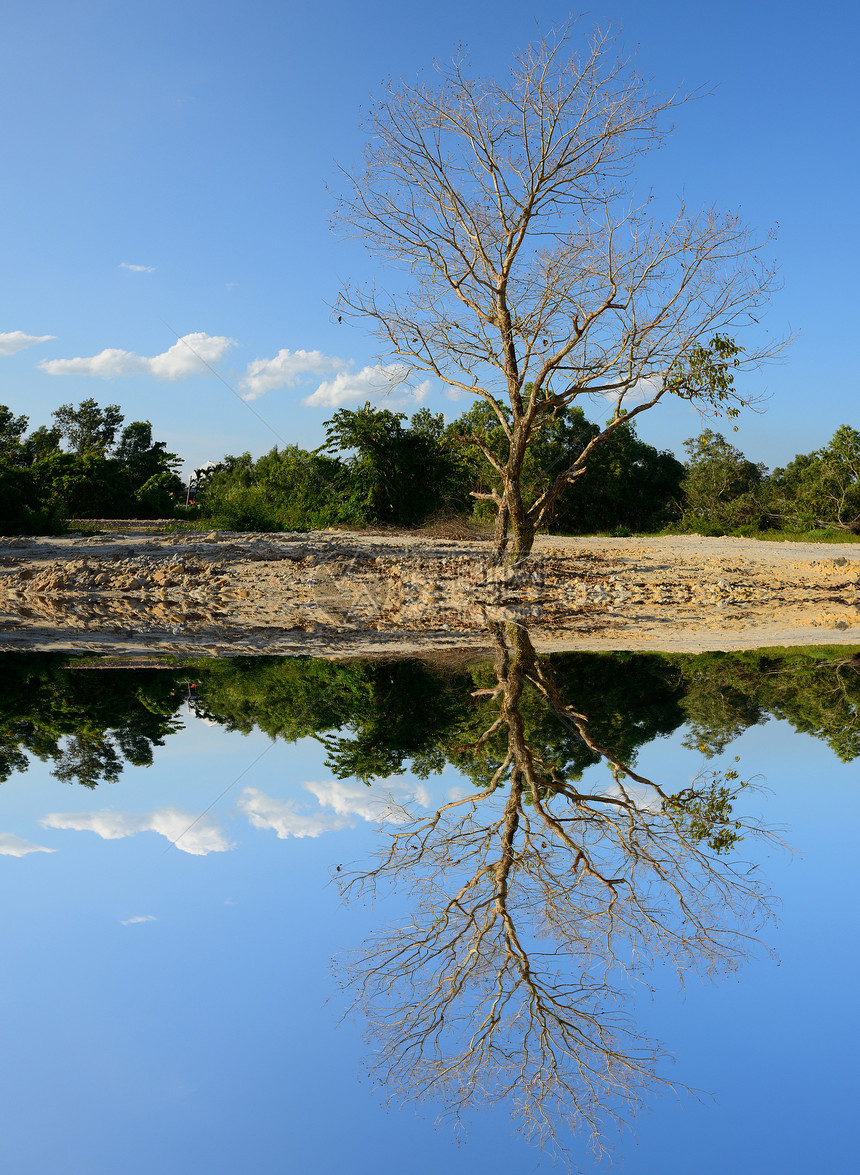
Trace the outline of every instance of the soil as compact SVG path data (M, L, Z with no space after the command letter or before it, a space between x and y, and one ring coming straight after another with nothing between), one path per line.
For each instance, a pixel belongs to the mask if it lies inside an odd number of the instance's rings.
M761 542L749 539L686 536L631 539L539 537L532 558L514 573L493 566L487 542L333 531L308 534L187 533L181 534L117 533L57 538L0 538L0 650L81 650L109 655L310 655L328 657L392 655L490 647L487 621L515 621L528 626L537 649L700 651L811 644L860 645L860 545Z

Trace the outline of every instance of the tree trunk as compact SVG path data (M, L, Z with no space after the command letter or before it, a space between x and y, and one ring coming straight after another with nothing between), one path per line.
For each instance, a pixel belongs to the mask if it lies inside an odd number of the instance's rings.
M503 500L498 506L494 527L494 537L495 541L497 562L501 565L504 561L508 543L508 529L509 515L506 502Z
M521 491L522 471L528 440L525 430L520 421L515 421L510 443L508 460L503 479L502 499L496 520L495 533L497 563L513 567L527 559L532 550L535 533L534 524L524 504Z
M509 566L515 566L524 561L531 553L535 535L534 526L523 503L519 481L506 487L504 508L507 509L510 529L512 536L505 552L500 554L500 560Z

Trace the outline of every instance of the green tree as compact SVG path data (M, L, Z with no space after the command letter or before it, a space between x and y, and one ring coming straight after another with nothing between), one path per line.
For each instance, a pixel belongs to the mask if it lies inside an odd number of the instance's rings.
M52 515L50 511L40 511L31 470L7 453L0 455L0 527L3 533L24 533L29 530L38 533L57 529L60 525L59 515Z
M860 533L860 433L846 424L837 429L828 445L807 455L797 455L787 467L774 470L773 479L778 510L785 521L805 526L830 526L853 533Z
M60 451L60 445L62 434L58 428L51 428L43 425L32 432L26 439L23 445L26 464L32 464Z
M249 453L238 456L228 456L216 466L199 471L195 501L201 515L213 524L227 529L266 531L298 531L329 526L344 522L360 522L349 504L343 463L336 458L320 453L309 453L294 444L281 449L275 448L254 462Z
M361 409L338 411L326 424L325 451L347 453L346 465L349 499L356 513L365 521L409 526L420 523L437 512L465 509L469 503L470 482L468 464L457 450L451 450L442 443L445 433L443 417L422 409L413 416L410 427L404 427L405 414L374 408L367 402Z
M80 661L65 655L7 653L4 660L4 672L0 684L0 782L9 778L13 773L27 770L30 755L52 765L52 774L64 782L76 782L88 787L117 780L126 762L136 766L149 766L153 759L153 747L163 745L166 737L182 727L176 715L185 693L181 683L187 675L181 670L86 669Z
M151 421L136 421L124 427L114 454L115 459L125 468L131 478L135 488L138 489L152 477L161 474L175 473L181 462L177 454L167 452L166 442L153 442Z
M61 436L67 441L72 452L79 454L97 453L106 456L113 446L118 430L122 424L124 417L119 405L114 404L101 408L95 399L89 397L76 407L72 404L62 405L52 413Z
M80 454L57 451L34 463L31 470L37 500L42 507L59 512L63 518L129 517L135 514L135 501L129 477L119 462L105 457L97 450Z
M686 473L680 483L684 498L683 524L686 528L704 533L723 532L736 526L761 525L768 513L764 490L767 471L764 465L751 462L720 433L706 429L697 437L688 439L684 444L688 459Z
M0 456L19 462L22 445L22 439L28 427L28 417L22 415L16 417L6 405L0 405Z
M40 500L37 483L31 468L42 435L50 430L40 429L29 438L25 437L29 419L25 415L17 416L6 406L0 405L0 528L7 533L32 533L57 532L62 526L60 512L49 504Z
M661 452L638 438L633 419L620 426L593 452L582 476L558 495L544 518L543 529L558 533L580 534L621 528L629 530L655 530L677 515L683 467L671 453ZM602 429L586 419L583 410L576 404L545 418L533 437L523 467L521 486L524 503L530 508L560 471L572 467ZM507 439L490 407L480 401L450 426L466 443L479 441L501 459ZM501 476L485 463L473 463L476 490L485 500L501 490Z
M788 722L795 730L825 742L842 761L848 762L860 757L860 657L848 648L807 648L789 651L759 650L736 653L714 653L666 658L678 673L679 705L689 728L684 741L707 756L720 755L733 740L751 726L764 724L771 716Z

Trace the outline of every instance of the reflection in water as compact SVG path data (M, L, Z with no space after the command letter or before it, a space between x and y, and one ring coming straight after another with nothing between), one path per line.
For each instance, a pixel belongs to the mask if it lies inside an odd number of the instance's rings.
M373 867L343 879L347 894L399 886L409 894L409 914L397 926L376 932L345 966L341 977L368 1018L378 1076L397 1095L441 1099L455 1118L467 1107L500 1100L514 1108L526 1133L556 1139L563 1124L580 1125L600 1148L608 1120L630 1116L652 1085L665 1083L657 1068L659 1046L641 1036L624 1008L631 982L663 964L710 973L733 967L745 957L768 910L767 897L740 856L752 835L765 835L742 815L744 782L733 772L707 771L680 792L636 770L637 751L651 740L687 724L687 742L708 757L719 753L742 731L775 715L830 745L843 761L860 755L858 662L842 650L765 651L692 657L615 653L538 658L523 627L494 626L495 663L343 663L272 659L194 662L163 669L86 671L81 661L56 656L6 655L0 749L2 777L26 769L29 754L50 762L58 779L92 786L117 779L125 762L143 765L181 724L183 706L226 728L293 740L312 735L323 743L335 783L313 785L332 813L327 827L341 827L350 812L375 820L390 816L358 782L410 772L420 779L454 764L466 785L444 806L414 815L415 784L402 785L396 818L381 831L385 846ZM85 828L110 839L152 829L171 839L195 814L163 807L145 817L100 813L53 814L46 827ZM255 825L298 836L295 811L249 787L239 805ZM204 853L230 846L201 823L184 849ZM7 836L0 851L20 856L50 848ZM587 768L603 763L604 783L583 783Z
M388 833L377 865L342 882L347 897L386 885L409 889L409 912L398 925L375 932L344 967L343 982L369 1021L374 1073L395 1097L441 1099L454 1120L469 1106L508 1102L525 1134L544 1144L559 1144L562 1125L586 1129L600 1152L609 1120L628 1120L652 1085L669 1084L655 1072L659 1047L640 1036L623 1009L630 980L667 961L681 973L693 969L711 974L736 967L768 912L768 900L749 868L729 851L753 827L734 816L733 805L744 785L734 771L710 774L674 796L634 770L593 737L587 715L562 698L549 666L541 662L521 625L494 627L496 685L476 692L495 703L496 716L462 753L483 757L492 738L503 743L482 789L453 799L428 815L416 815ZM558 766L552 749L533 736L523 700L527 692L610 769L606 787L584 790Z
M165 738L183 727L177 713L185 691L180 682L188 673L153 670L120 670L86 671L77 668L87 662L58 654L4 654L0 693L0 782L28 768L28 755L52 764L52 775L64 782L76 782L88 787L118 779L125 763L148 767L153 762L153 748L164 744Z
M484 739L485 755L465 753L491 724L498 683L492 665L457 661L334 662L300 658L209 659L142 669L101 668L100 661L58 654L4 654L0 698L0 781L27 769L28 755L50 763L57 778L91 787L118 779L125 765L150 766L154 749L181 728L184 707L230 731L262 730L272 738L292 741L312 735L326 747L328 767L337 779L391 778L407 767L422 779L452 763L476 785L485 786L493 755L507 745L500 726ZM525 731L544 748L552 769L570 779L601 759L604 746L630 766L641 746L687 725L686 743L709 757L720 753L743 731L774 716L827 743L843 762L860 757L860 658L840 649L804 649L689 655L612 653L562 654L540 659L551 668L555 691L588 717L589 738L583 740L573 711L561 722L536 685L519 696Z

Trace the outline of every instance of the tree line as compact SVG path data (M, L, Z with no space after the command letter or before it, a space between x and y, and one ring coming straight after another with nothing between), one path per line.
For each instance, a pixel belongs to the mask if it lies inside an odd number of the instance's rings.
M124 415L117 404L100 407L93 398L76 405L64 404L52 413L53 425L38 427L28 435L29 419L0 404L0 523L7 532L52 533L61 530L68 518L144 518L173 517L175 504L184 497L184 486L177 472L182 460L162 442L153 440L151 422L136 421L124 426Z
M195 499L204 518L225 529L296 530L335 525L383 525L411 527L454 516L481 524L492 524L496 506L489 500L501 480L473 442L478 435L482 445L501 454L507 440L494 414L480 402L450 424L424 407L411 417L367 405L355 410L342 409L326 422L326 442L312 453L293 445L274 450L254 462L249 454L229 458L200 474ZM684 467L675 457L639 440L632 423L616 431L594 454L587 477L555 501L544 529L569 533L625 528L629 530L657 530L676 516ZM539 496L546 475L570 464L600 431L577 406L559 413L536 435L524 466L522 484L525 501Z
M185 520L220 529L262 531L300 531L332 526L418 527L440 520L487 526L494 522L501 477L483 451L502 456L509 441L496 414L480 400L451 423L424 407L411 416L372 406L341 410L325 423L325 443L313 452L288 444L254 460L250 453L230 456L195 473L188 488L179 477L180 457L154 438L149 420L125 424L121 408L90 400L62 406L52 414L53 424L28 433L28 418L0 405L0 523L7 532L54 532L69 518L155 518ZM693 532L708 535L819 532L819 537L860 533L860 432L845 424L838 428L829 444L770 472L710 428L685 442L686 462L641 440L631 419L594 448L584 473L555 498L542 529L559 534ZM601 431L576 404L545 419L522 462L521 495L527 506L540 497L548 480L576 462Z

